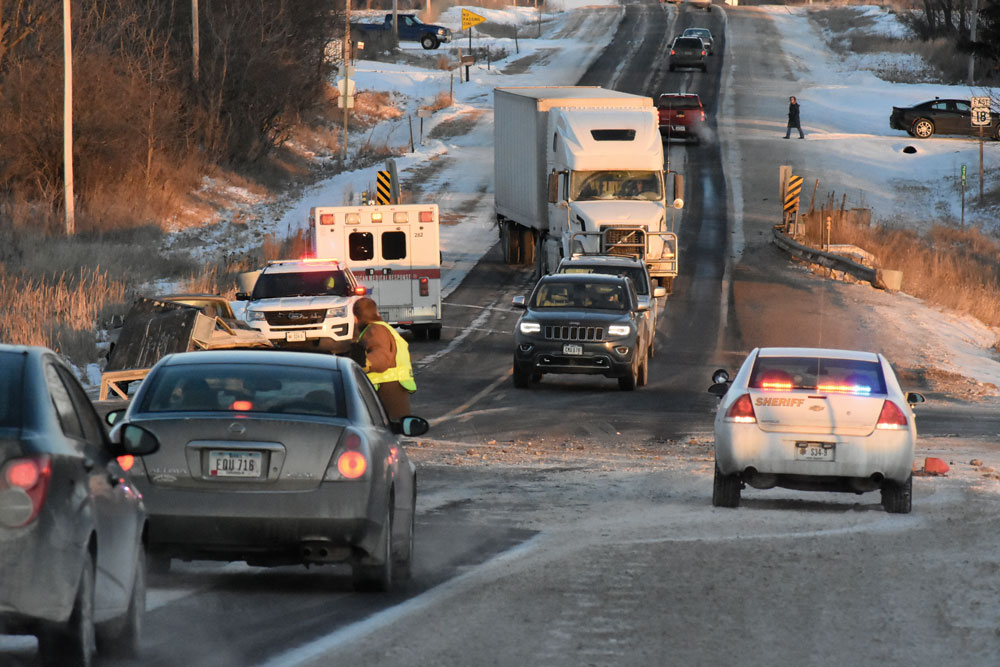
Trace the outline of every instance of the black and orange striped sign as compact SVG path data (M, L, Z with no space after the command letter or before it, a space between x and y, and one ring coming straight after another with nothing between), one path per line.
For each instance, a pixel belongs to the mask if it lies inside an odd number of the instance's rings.
M803 176L791 175L789 178L785 193L783 209L785 213L793 212L798 210L800 197L803 181Z
M388 170L379 170L377 174L376 203L379 205L386 205L390 203L391 182L390 173Z

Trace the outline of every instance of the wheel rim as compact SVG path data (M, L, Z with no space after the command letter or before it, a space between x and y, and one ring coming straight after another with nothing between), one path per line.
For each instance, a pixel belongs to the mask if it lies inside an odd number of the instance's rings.
M927 121L919 121L914 127L914 133L917 137L926 138L933 134L933 126Z

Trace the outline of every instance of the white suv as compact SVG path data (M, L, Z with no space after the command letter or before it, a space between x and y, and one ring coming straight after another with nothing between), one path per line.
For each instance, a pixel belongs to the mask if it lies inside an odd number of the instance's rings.
M274 345L287 348L324 351L338 354L347 352L354 335L353 303L366 294L366 288L358 285L352 272L335 260L284 260L270 262L259 274L251 293L237 293L237 300L248 301L244 319L253 327L263 332Z

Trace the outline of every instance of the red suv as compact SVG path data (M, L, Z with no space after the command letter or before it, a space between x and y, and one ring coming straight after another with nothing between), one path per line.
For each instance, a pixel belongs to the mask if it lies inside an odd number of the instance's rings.
M659 122L659 129L662 137L666 141L672 138L691 138L696 143L700 142L701 125L706 119L703 106L698 95L690 94L669 93L660 95L658 102Z

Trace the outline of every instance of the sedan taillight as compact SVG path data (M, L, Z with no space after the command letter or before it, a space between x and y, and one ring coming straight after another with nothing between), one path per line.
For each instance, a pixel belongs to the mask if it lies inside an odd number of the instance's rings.
M340 443L336 449L333 459L324 476L324 481L355 480L364 478L368 472L369 464L366 451L361 437L358 433L351 431L346 431Z
M889 400L885 400L876 425L876 429L889 430L899 430L904 429L908 426L908 421L902 410L893 402Z
M51 476L51 461L48 455L43 456L19 458L7 462L0 478L0 497L4 498L0 512L0 523L8 527L21 527L33 521L38 515L45 500Z
M725 414L725 421L736 423L756 423L756 418L751 399L750 394L744 394L733 403L727 410Z

